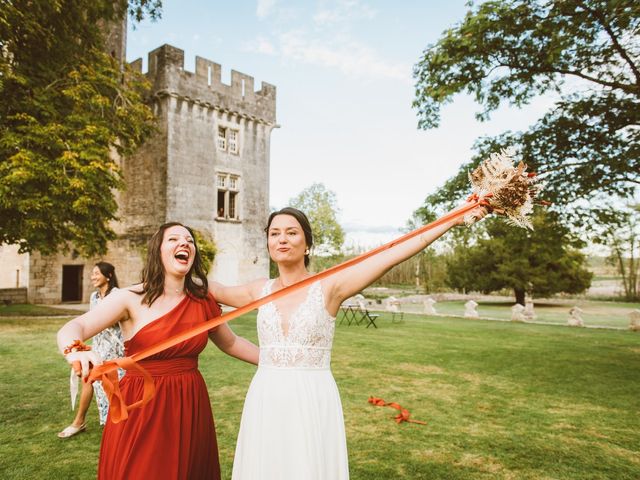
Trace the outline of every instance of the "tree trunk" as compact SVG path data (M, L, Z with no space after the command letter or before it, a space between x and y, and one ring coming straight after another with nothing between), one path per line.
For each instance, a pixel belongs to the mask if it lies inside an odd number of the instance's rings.
M515 294L516 302L517 303L523 306L525 306L525 290L523 289L515 288L514 290Z

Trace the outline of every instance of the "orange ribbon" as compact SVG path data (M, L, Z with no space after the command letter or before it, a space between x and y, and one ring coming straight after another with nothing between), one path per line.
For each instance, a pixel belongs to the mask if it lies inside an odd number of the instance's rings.
M426 425L426 422L410 419L410 412L406 409L402 407L398 403L392 402L387 403L382 399L375 397L370 396L367 402L377 406L387 406L395 409L400 412L393 418L399 424L403 422L414 423L424 425Z
M116 423L127 419L129 410L136 408L141 407L150 401L155 393L155 386L152 378L150 374L130 357L123 357L111 361L93 368L90 377L91 381L95 375L101 380L103 389L109 400L109 414L112 421ZM143 394L141 399L130 405L126 404L119 386L118 367L127 370L137 370L143 375ZM115 363L116 368L112 368Z
M137 362L207 331L249 312L263 305L274 301L297 290L361 262L368 258L408 240L438 226L462 216L480 205L486 205L486 200L480 198L476 195L470 203L455 210L434 221L383 245L282 289L223 315L180 333L127 357L104 362L102 365L94 367L89 376L90 381L101 380L105 391L110 401L110 417L112 422L117 423L127 418L129 410L143 406L150 401L155 391L152 377ZM141 372L144 377L144 391L142 399L131 405L126 405L121 394L117 374L118 367L126 369L133 368Z

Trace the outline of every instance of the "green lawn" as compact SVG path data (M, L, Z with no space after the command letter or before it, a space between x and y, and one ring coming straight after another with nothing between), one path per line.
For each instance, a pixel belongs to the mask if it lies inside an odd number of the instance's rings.
M586 326L601 326L621 328L628 328L629 324L628 314L635 309L640 309L640 303L613 302L586 300L546 301L542 300L535 303L534 309L537 317L535 321L540 322L566 325L570 310L573 306L577 306L583 310L582 317ZM493 301L480 301L477 310L480 316L490 318L505 320L511 320L511 308L515 302ZM465 301L443 301L435 304L436 311L442 315L453 315L462 316L465 310L464 305ZM421 312L424 307L420 304L403 304L402 309L415 312Z
M393 323L384 314L378 321L379 329L343 325L338 327L333 358L333 370L342 395L347 431L352 479L635 479L640 478L640 334L622 330L579 329L557 326L405 315L405 322ZM64 442L54 435L72 419L68 397L68 369L55 349L55 332L64 319L48 318L0 318L0 356L3 375L0 380L0 479L65 479L94 478L100 439L96 408L92 406L88 431ZM217 423L223 478L229 478L235 440L244 395L255 368L224 356L211 345L200 359L201 368L209 387ZM396 424L391 418L395 410L368 405L369 395L400 403L428 425ZM232 323L234 331L255 341L255 316L251 315Z
M60 307L51 307L43 305L23 304L13 304L9 305L0 305L0 317L7 316L60 316L79 315L80 311L72 309Z

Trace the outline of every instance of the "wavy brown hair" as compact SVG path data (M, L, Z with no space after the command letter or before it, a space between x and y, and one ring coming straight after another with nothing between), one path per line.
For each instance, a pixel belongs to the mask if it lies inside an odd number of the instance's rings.
M192 266L185 278L185 290L189 296L201 299L206 298L208 291L208 282L194 234L191 228L184 225L178 222L170 222L161 225L149 240L148 245L146 262L141 275L142 291L137 293L143 295L142 303L151 306L154 301L164 293L165 268L162 263L160 248L164 238L164 234L167 229L174 226L181 226L188 230L193 239L196 253Z
M308 249L311 250L313 243L313 235L310 223L306 215L301 211L293 207L286 207L279 210L272 212L268 218L267 225L264 230L268 237L269 228L276 215L289 215L295 218L301 226L305 237L305 242ZM304 262L305 267L308 267L310 260L310 255L305 253Z

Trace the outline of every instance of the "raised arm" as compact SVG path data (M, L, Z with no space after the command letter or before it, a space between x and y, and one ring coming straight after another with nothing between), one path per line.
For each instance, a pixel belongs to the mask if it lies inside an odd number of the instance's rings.
M258 298L262 287L267 279L262 279L238 286L226 286L217 282L209 282L209 290L217 301L222 304L238 308L245 305Z
M396 265L411 257L428 246L454 226L463 223L463 218L453 220L431 229L424 233L392 247L328 278L328 288L331 293L327 307L330 311L337 311L341 303L346 299L358 293L375 281ZM482 218L486 213L486 208L479 207L470 213L476 218Z

